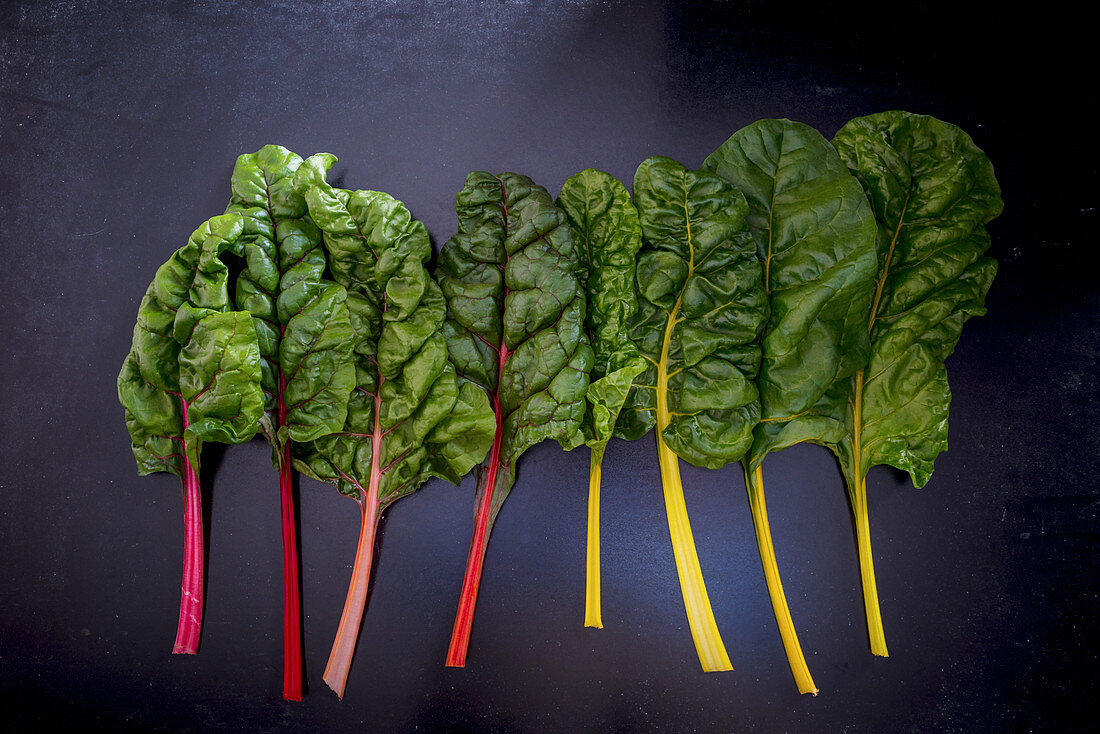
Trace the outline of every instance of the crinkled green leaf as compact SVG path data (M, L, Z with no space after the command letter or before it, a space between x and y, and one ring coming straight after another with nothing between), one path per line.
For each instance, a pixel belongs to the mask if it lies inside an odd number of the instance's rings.
M636 254L641 246L641 231L637 212L625 187L610 174L591 168L574 175L563 184L557 203L564 212L573 235L580 267L579 273L586 292L586 327L595 354L588 394L589 409L583 426L587 444L600 454L614 431L618 416L633 380L645 370L645 364L628 334L627 325L638 309L634 286Z
M178 250L159 268L140 304L131 349L125 360L118 379L118 389L140 475L164 470L183 476L184 447L184 421L181 398L187 396L181 388L181 350L188 347L203 318L229 310L228 270L221 258L225 252L240 254L243 225L240 214L226 214L208 220L193 233L186 244ZM256 432L226 426L216 427L216 412L207 416L206 430L218 435L215 440L244 441ZM242 340L247 327L241 327L241 335L230 345L219 345L218 340L234 333L220 328L203 330L203 341L212 350L243 349ZM249 392L248 379L234 380L242 392Z
M125 359L117 381L118 392L138 469L140 475L164 471L183 477L183 436L182 406L178 397L175 393L157 388L141 375L138 352L131 350Z
M749 204L748 221L763 268L771 312L762 338L763 352L759 380L762 414L747 461L750 474L769 453L803 441L830 444L843 436L849 378L866 363L869 347L866 332L866 314L875 276L874 218L858 184L827 140L809 126L787 120L761 120L737 132L704 161L704 166L742 190Z
M260 382L260 356L253 320L247 312L233 311L207 315L197 323L179 355L180 391L188 406L188 424L184 432L184 442L188 456L194 466L198 466L201 447L204 442L239 443L249 440L256 434L259 420L263 413L264 398Z
M590 384L585 397L589 404L584 427L586 443L599 458L611 437L615 434L617 421L634 382L646 370L646 362L639 355L624 367L608 374Z
M854 119L840 130L833 141L842 158L864 188L878 224L878 270L870 317L862 323L871 338L871 354L868 366L848 382L850 406L846 433L834 447L850 482L862 480L872 465L888 464L908 472L917 488L923 486L931 475L936 456L947 448L947 425L950 394L944 360L954 349L966 319L985 313L984 299L996 271L996 262L984 255L990 243L984 225L1003 210L1000 189L988 158L961 129L931 117L895 111Z
M696 465L715 469L740 459L751 444L753 429L760 415L760 401L755 383L760 363L759 335L767 317L767 298L761 282L761 267L745 223L748 207L742 194L720 177L704 171L690 171L671 159L655 156L642 163L635 176L634 195L641 222L643 245L637 264L638 313L631 326L631 335L648 364L631 393L619 421L626 437L635 438L645 433L655 422L661 375L666 375L669 422L661 433L666 443L679 456Z
M526 177L508 172L497 176L484 172L472 172L457 197L459 232L443 246L435 274L447 299L448 313L443 329L450 354L460 378L481 388L489 395L498 418L500 473L491 498L493 518L514 481L515 462L527 448L550 437L569 449L584 442L580 427L593 357L584 332L585 300L578 274L574 243L563 213L554 205L549 193Z
M313 221L321 228L334 279L348 290L348 305L355 331L356 386L349 400L346 422L342 429L301 446L296 456L296 466L313 477L335 484L344 493L364 501L373 469L378 473L378 503L383 506L419 487L430 475L456 482L486 456L496 424L486 395L472 386L461 391L440 330L447 308L439 287L430 277L424 264L432 253L427 231L421 222L414 221L405 205L383 192L336 190L325 181L326 172L336 160L328 153L309 158L296 170L295 187L304 194ZM379 441L379 466L373 467L374 441Z
M263 386L266 397L262 428L273 446L276 465L286 441L307 442L343 428L347 415L347 399L357 380L351 353L354 340L345 287L321 278L326 265L320 231L308 217L305 199L294 186L293 176L303 160L281 146L269 145L254 153L239 156L232 177L232 197L228 210L243 214L246 267L237 279L235 299L238 307L251 313L256 320L263 370Z

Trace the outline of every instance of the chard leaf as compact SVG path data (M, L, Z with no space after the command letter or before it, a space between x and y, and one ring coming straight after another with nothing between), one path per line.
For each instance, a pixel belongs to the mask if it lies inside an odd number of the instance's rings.
M425 265L432 251L426 229L401 202L382 192L336 190L324 180L336 158L326 153L308 158L295 172L294 186L303 193L313 221L320 227L334 279L348 290L348 303L355 334L356 385L348 402L347 420L342 429L301 446L294 464L310 476L331 483L361 504L363 528L347 601L323 679L342 697L366 603L376 527L381 511L393 501L416 490L430 476L439 476L456 483L487 454L497 426L486 393L469 383L459 386L441 329L447 307L440 288L431 278Z
M187 398L181 384L181 350L187 347L202 318L229 310L228 270L221 258L225 252L240 253L240 237L244 228L239 214L228 214L212 218L195 230L186 244L175 252L158 270L139 307L131 348L118 378L118 390L140 475L166 470L183 478L185 471L184 433L186 423L181 399ZM217 341L228 334L220 329L203 329L202 334L208 349L216 351L229 347ZM250 439L256 431L238 428L223 428L226 442L237 443ZM248 328L242 325L237 347ZM240 382L239 386L245 393L251 388ZM198 450L192 451L196 468Z
M627 436L639 436L655 423L658 453L672 545L691 632L704 671L732 670L709 601L691 532L679 471L678 455L696 465L715 469L740 459L749 448L761 408L755 382L760 360L759 335L767 316L767 302L751 238L746 229L747 204L741 193L721 178L706 171L690 171L671 159L656 156L641 163L635 175L634 190L644 241L638 260L636 282L641 298L630 333L649 365L632 392L623 415Z
M743 461L748 495L767 585L788 660L800 693L816 693L817 689L805 661L783 591L768 522L763 487L762 461L770 453L804 441L828 445L839 440L844 433L847 385L852 375L865 364L870 349L864 324L874 276L874 220L860 188L830 144L811 127L786 120L761 120L737 132L704 161L704 166L740 188L749 202L748 220L763 267L771 312L762 339L763 352L759 380L762 412L750 450Z
M343 429L347 418L349 397L356 384L356 370L352 355L354 338L346 288L321 278L326 266L320 231L307 215L307 204L293 177L303 160L281 146L267 145L255 153L239 156L232 175L232 196L228 209L244 215L246 267L237 279L236 303L255 317L263 366L263 387L267 397L261 427L273 448L273 462L279 470L284 548L284 700L300 700L302 684L296 524L294 516L294 490L291 478L291 442L309 442Z
M263 366L263 385L266 396L263 429L273 447L276 466L280 466L284 447L288 441L307 442L342 428L346 419L348 397L355 384L355 368L351 358L353 338L345 288L322 278L326 263L319 229L308 219L305 198L293 187L293 176L302 158L280 146L269 145L254 153L239 156L232 177L232 197L228 210L244 216L244 247L246 266L237 279L235 299L238 307L251 313L256 320Z
M632 381L645 369L645 364L628 334L627 326L637 310L634 282L636 255L641 246L641 231L636 210L625 187L611 175L594 169L586 169L570 178L563 184L557 203L565 214L574 239L579 265L579 274L586 293L586 328L594 353L591 381L587 394L589 409L583 427L587 444L600 456L613 431Z
M207 220L157 272L140 305L132 344L116 383L140 474L169 470L182 478L184 505L184 563L179 620L173 653L196 654L201 633L204 583L204 541L202 499L199 483L199 460L202 442L211 440L235 443L246 441L256 433L263 403L260 381L259 351L254 325L249 314L228 312L228 270L220 258L224 252L240 253L239 239L244 228L239 214L229 214Z
M452 666L464 665L486 544L492 524L513 483L517 459L527 448L550 437L569 450L585 440L580 429L593 356L584 331L585 299L578 275L575 246L563 214L546 191L523 175L472 172L457 197L459 232L443 246L435 274L447 299L448 310L443 332L460 380L486 391L494 410L496 426L493 444L479 478L474 533L447 663Z
M870 646L874 655L888 656L874 572L867 503L866 473L873 465L888 464L908 472L918 489L929 480L937 454L947 449L947 429L950 394L944 361L954 349L966 319L985 313L984 299L998 266L984 254L990 243L984 225L1003 210L999 186L988 158L961 129L931 117L896 111L851 120L833 139L839 153L864 188L877 222L878 275L864 328L871 340L870 361L846 383L847 413L844 434L830 446L839 458L846 482L854 520Z
M996 261L983 255L991 244L984 225L1003 210L1000 189L988 158L961 129L931 117L896 111L854 119L839 131L833 141L845 163L863 186L877 222L878 269L870 317L865 325L872 344L868 365L850 383L847 431L834 446L847 477L860 482L872 466L886 463L909 473L916 488L926 485L936 456L947 448L947 424L950 395L944 361L954 349L966 319L985 313L984 300L997 268ZM855 395L861 396L856 421Z
M586 331L594 350L594 361L587 395L588 408L582 428L591 453L590 468L585 626L602 627L599 551L599 500L602 458L634 379L645 370L645 364L627 332L627 326L638 309L634 283L636 254L641 245L641 232L637 213L624 186L611 175L594 169L587 169L566 180L556 201L565 214L577 249L580 276L586 292Z
M640 214L644 244L638 257L637 286L641 297L631 333L648 365L639 379L620 418L620 426L628 439L642 436L656 421L663 440L677 455L698 466L717 469L741 458L749 448L760 411L760 398L755 384L760 362L759 336L767 315L767 298L760 280L760 269L746 225L747 206L744 196L723 179L704 171L690 171L669 158L653 157L642 163L635 176L635 200ZM666 392L663 406L657 393Z

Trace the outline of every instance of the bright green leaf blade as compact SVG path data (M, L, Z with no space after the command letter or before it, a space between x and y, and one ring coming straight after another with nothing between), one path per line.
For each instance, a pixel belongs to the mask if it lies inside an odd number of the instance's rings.
M584 423L585 442L600 455L612 435L631 383L646 367L629 336L627 326L638 309L634 284L636 255L641 246L641 231L637 212L625 187L611 175L594 169L587 169L574 175L563 184L557 203L565 214L574 239L580 268L579 273L586 292L586 327L594 352L592 379L587 395L589 406Z
M634 179L635 200L640 216L644 244L638 258L637 285L641 297L631 333L648 365L627 401L619 423L628 437L637 437L654 425L660 360L666 352L667 398L670 421L662 434L669 447L682 458L701 467L718 468L740 459L749 448L761 408L755 382L760 362L759 336L767 317L767 299L761 280L761 266L746 226L747 203L732 185L712 173L690 171L669 158L653 157L642 163Z
M260 357L253 320L247 312L212 313L197 323L188 342L182 349L179 357L181 394L188 406L184 443L192 464L197 467L203 442L240 443L249 440L256 434L263 411L264 398L260 384Z
M748 460L751 472L767 454L802 441L830 444L843 435L847 380L866 363L869 347L865 326L875 269L875 221L860 187L828 141L809 126L785 120L761 120L737 132L704 161L704 167L741 189L749 203L748 221L764 271L771 311L763 337L763 356L759 379L762 413Z
M861 481L871 466L886 463L908 472L917 488L926 484L938 454L947 449L947 424L950 395L944 361L954 349L966 319L985 313L984 299L996 271L996 262L984 255L990 244L984 225L999 214L1003 207L998 183L988 158L961 129L931 117L896 111L851 120L833 139L838 152L864 188L878 224L878 271L870 318L864 325L871 338L870 364L851 382L851 399L861 396L858 418L850 412L847 433L835 448L850 483Z
M118 378L118 389L140 474L162 471L183 475L183 420L180 399L180 349L191 339L191 333L200 318L229 309L228 269L220 257L226 252L240 253L239 239L244 229L240 214L227 214L211 218L194 231L186 244L175 252L158 270L139 307L131 348Z
M120 401L124 408L124 414L140 476L165 470L183 477L183 433L182 406L176 394L157 388L142 376L137 352L133 350L127 355L118 378L118 392Z
M287 322L279 347L280 363L282 372L285 418L283 425L288 439L297 442L309 441L342 428L346 419L349 395L355 384L355 369L350 357L353 336L347 304L347 292L337 284L321 281L321 291Z
M636 356L627 365L604 376L590 383L586 396L589 406L585 427L586 443L595 453L601 456L606 445L614 433L617 420L635 379L645 371L647 362L640 356Z
M430 475L440 476L457 481L486 456L496 425L486 396L478 390L461 394L441 331L446 305L438 285L432 281L424 264L432 252L424 224L412 219L405 205L382 192L335 190L324 178L336 158L324 153L306 160L297 171L294 187L304 195L312 219L321 228L332 272L338 283L348 289L349 312L355 328L356 387L348 403L347 422L336 431L302 447L295 457L311 476L334 483L343 492L362 500L374 473L378 503L384 505L418 488Z
M471 383L464 382L459 385L458 397L451 411L437 424L427 439L433 445L429 453L428 469L431 474L456 484L478 464L483 460L492 442L496 427L493 411L485 392Z
M308 218L306 200L294 184L294 174L302 164L302 158L280 146L269 145L254 153L239 156L232 177L232 197L228 209L244 215L243 246L246 266L237 279L235 298L237 307L254 315L261 357L266 412L260 423L273 447L277 465L284 441L309 441L342 428L346 419L348 397L355 384L355 369L351 355L353 335L345 288L322 278L326 262L319 228Z

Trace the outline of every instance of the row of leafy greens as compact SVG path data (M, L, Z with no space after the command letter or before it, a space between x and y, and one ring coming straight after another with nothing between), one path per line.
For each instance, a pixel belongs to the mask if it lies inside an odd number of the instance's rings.
M585 625L602 627L599 512L602 461L611 437L633 441L654 430L671 543L692 638L704 671L732 670L703 580L680 476L679 459L710 470L741 463L766 583L784 648L800 693L816 693L781 582L765 504L763 465L767 455L804 441L825 446L838 456L853 515L871 651L887 655L870 546L866 478L870 466L888 464L908 472L923 487L946 444L949 392L944 364L969 316L980 315L995 269L985 225L1001 211L1000 191L988 159L961 129L927 116L891 111L850 121L831 142L804 123L764 119L733 134L695 171L660 155L639 165L630 191L610 174L589 168L566 180L557 199L525 175L472 172L457 197L458 232L443 245L433 269L428 232L401 202L382 192L343 190L325 181L336 158L322 153L305 160L275 145L237 159L227 213L210 220L161 268L144 299L118 387L140 472L172 471L184 480L185 568L176 653L197 651L202 611L202 507L197 478L202 441L242 442L261 432L272 445L283 510L285 630L284 697L301 698L301 637L292 468L334 486L357 503L362 526L349 591L324 679L342 697L365 610L377 525L384 509L434 475L456 483L477 467L473 531L446 665L464 666L491 528L515 482L520 455L544 439L590 448ZM234 283L226 256L241 263Z
M239 157L233 172L228 213L210 220L160 269L141 304L132 347L117 382L140 474L169 470L183 478L185 505L185 562L176 653L197 653L203 607L202 497L197 479L202 441L243 442L261 432L273 446L273 462L279 473L284 557L284 699L300 701L302 688L300 601L293 468L332 484L359 504L362 528L347 600L324 679L342 697L366 601L376 527L382 510L435 475L457 483L487 452L493 435L492 411L483 393L459 384L440 331L447 306L425 265L431 253L427 232L400 202L381 192L336 190L324 180L335 158L323 153L306 161L282 147L272 145ZM224 256L236 255L238 276L232 279Z

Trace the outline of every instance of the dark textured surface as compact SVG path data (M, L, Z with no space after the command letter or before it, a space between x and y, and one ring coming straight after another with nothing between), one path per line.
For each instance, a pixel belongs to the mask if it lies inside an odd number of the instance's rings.
M1100 305L1093 265L1097 163L1091 140L1097 98L1089 77L1087 25L1054 9L1015 13L967 4L787 9L776 3L431 3L165 3L4 2L0 4L0 295L0 458L0 722L25 731L52 725L120 731L1083 731L1096 714L1098 501ZM687 630L665 524L653 438L609 444L603 467L604 630L582 628L587 455L544 444L527 453L490 543L467 669L443 669L472 520L473 482L456 489L436 480L392 508L383 521L374 588L343 703L320 680L345 593L359 523L355 506L331 488L301 480L305 660L311 688L300 705L281 702L281 559L276 478L263 442L207 451L204 480L211 496L206 625L199 657L170 657L179 595L183 522L176 477L137 478L114 388L140 298L155 270L201 221L225 207L234 157L274 141L306 155L323 149L338 154L337 183L392 192L427 224L437 246L455 231L454 196L469 169L522 171L555 192L571 173L595 165L629 182L644 157L663 153L694 167L735 130L763 116L786 116L813 125L827 137L854 116L899 107L958 123L990 155L1004 191L1005 213L988 227L1001 269L988 298L989 315L969 323L947 367L954 393L949 446L927 488L917 491L882 467L868 477L872 531L890 660L872 659L865 642L855 549L839 471L824 448L802 446L771 456L765 468L777 555L797 627L821 696L797 697L771 615L739 472L682 468L696 542L734 673L702 675Z

